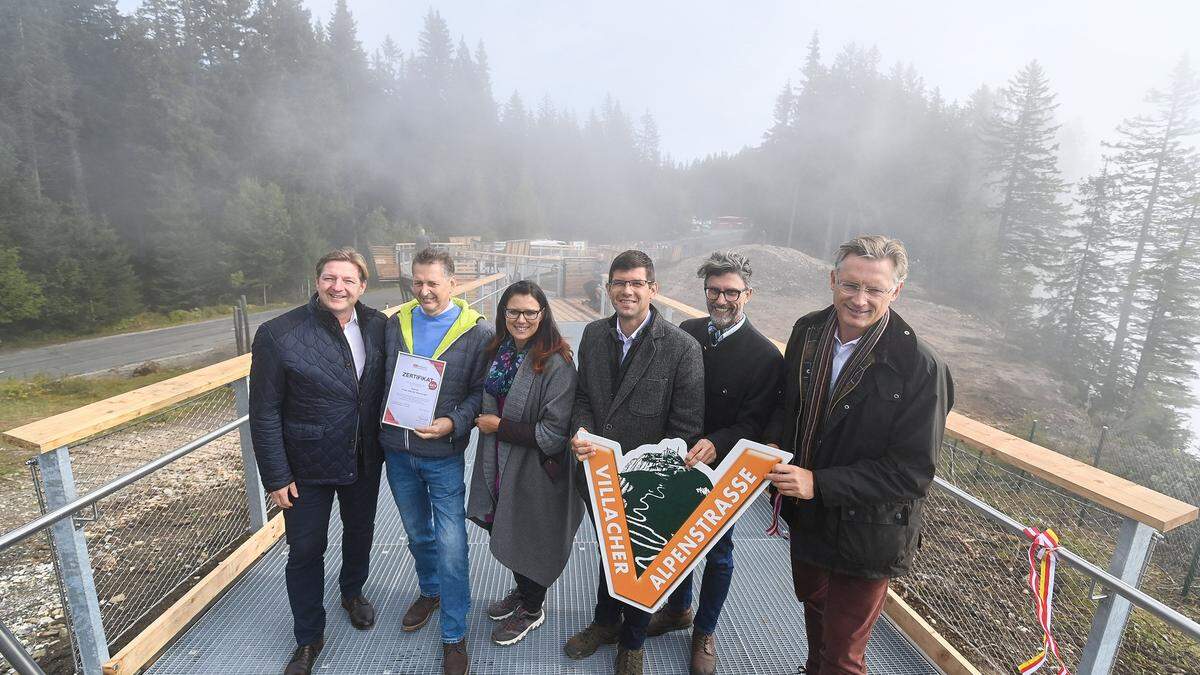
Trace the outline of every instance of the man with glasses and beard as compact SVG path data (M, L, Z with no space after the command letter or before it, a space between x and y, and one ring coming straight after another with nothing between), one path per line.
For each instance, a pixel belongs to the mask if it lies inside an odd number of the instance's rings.
M690 450L686 462L688 468L702 461L715 468L741 439L758 440L779 399L783 358L778 349L751 324L743 311L753 293L750 283L752 272L749 260L738 252L713 252L698 269L697 276L704 280L704 289L709 317L685 320L680 326L702 346L704 363L705 403L703 436ZM692 575L688 576L672 594L665 606L653 615L647 628L648 637L692 627L690 671L693 675L712 675L717 669L715 630L734 573L732 526L707 555L696 613L692 613Z
M657 313L651 302L657 293L653 261L643 251L627 250L611 262L606 289L616 314L590 323L585 328L579 344L578 361L579 376L572 426L620 443L625 452L669 438L682 438L690 445L699 440L703 427L703 358L697 342ZM643 671L643 646L650 614L609 595L602 566L598 580L597 600L592 624L569 639L563 649L571 659L582 659L593 654L601 644L619 643L614 669L617 675L640 675ZM593 445L577 436L570 441L580 465L596 452ZM585 499L588 491L579 465L576 478Z
M946 419L953 402L953 384L947 367L890 306L899 294L908 272L908 255L900 241L876 235L859 237L840 245L830 277L833 305L798 319L787 344L784 399L773 415L764 437L794 455L791 464L779 464L768 474L790 529L792 577L797 598L803 603L809 652L805 670L809 675L864 674L866 641L885 601L889 578L908 572L918 544L926 495L932 482Z

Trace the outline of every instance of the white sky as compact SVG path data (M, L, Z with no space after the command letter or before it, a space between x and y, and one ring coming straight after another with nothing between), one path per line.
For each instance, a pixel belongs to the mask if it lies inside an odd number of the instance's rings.
M490 56L495 97L502 102L516 89L533 105L545 94L584 117L610 91L635 118L648 108L658 120L663 149L679 161L756 144L769 124L774 99L787 77L796 78L810 34L819 29L827 63L845 42L878 46L885 70L898 61L913 64L929 86L940 86L946 99L963 99L980 84L1000 85L1034 57L1043 64L1060 99L1059 121L1081 130L1086 147L1096 148L1122 118L1139 112L1146 88L1164 85L1170 68L1188 50L1200 68L1200 2L1181 0L1167 2L1014 0L1003 5L956 1L792 1L732 3L707 0L568 2L545 0L349 0L364 46L371 52L388 34L407 52L413 49L427 9L440 10L456 42L461 35L472 48L482 39ZM326 21L336 0L304 0L316 18ZM123 12L135 9L138 0L118 0Z
M1059 96L1061 120L1081 127L1088 146L1096 146L1122 118L1138 112L1147 87L1161 86L1174 63L1187 50L1200 60L1200 2L1016 1L1001 5L956 1L793 1L750 3L610 0L603 2L449 0L445 1L350 0L362 41L371 50L388 34L406 50L413 48L426 11L431 7L442 13L455 39L462 35L472 47L482 38L490 55L496 97L503 102L515 88L531 103L545 94L583 115L610 91L635 117L648 108L658 120L664 150L681 160L758 143L769 124L774 99L787 77L796 77L811 33L819 29L827 62L847 42L878 46L885 69L897 61L913 64L929 86L940 86L946 99L963 99L981 83L1002 84L1030 59L1041 60ZM316 17L328 17L335 0L306 0Z

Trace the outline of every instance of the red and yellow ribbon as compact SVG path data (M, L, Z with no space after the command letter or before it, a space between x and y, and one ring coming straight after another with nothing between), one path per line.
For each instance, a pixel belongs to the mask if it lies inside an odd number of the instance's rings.
M1032 541L1028 551L1029 573L1027 579L1027 584L1033 593L1036 614L1039 622L1043 629L1043 640L1042 649L1030 659L1018 666L1018 671L1023 675L1035 672L1045 664L1051 652L1059 664L1056 675L1070 675L1067 667L1063 665L1056 641L1052 634L1051 625L1057 556L1056 552L1059 547L1059 539L1051 528L1043 532L1031 527L1025 527L1024 532Z

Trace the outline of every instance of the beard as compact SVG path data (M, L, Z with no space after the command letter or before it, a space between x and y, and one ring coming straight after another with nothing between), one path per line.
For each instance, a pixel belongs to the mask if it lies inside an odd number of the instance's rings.
M708 309L710 320L716 328L723 330L730 327L736 323L740 316L737 308L732 306L726 307L717 307L710 303Z

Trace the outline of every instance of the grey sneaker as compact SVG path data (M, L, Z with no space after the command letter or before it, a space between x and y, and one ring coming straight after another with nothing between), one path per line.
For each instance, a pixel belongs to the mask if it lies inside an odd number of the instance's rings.
M523 606L518 606L509 616L492 631L491 638L496 644L504 646L515 644L521 640L531 631L542 625L546 618L544 609L540 609L535 613L528 612Z
M490 619L494 621L500 621L510 617L521 604L521 596L517 588L512 588L505 597L489 605L487 609L487 614Z

